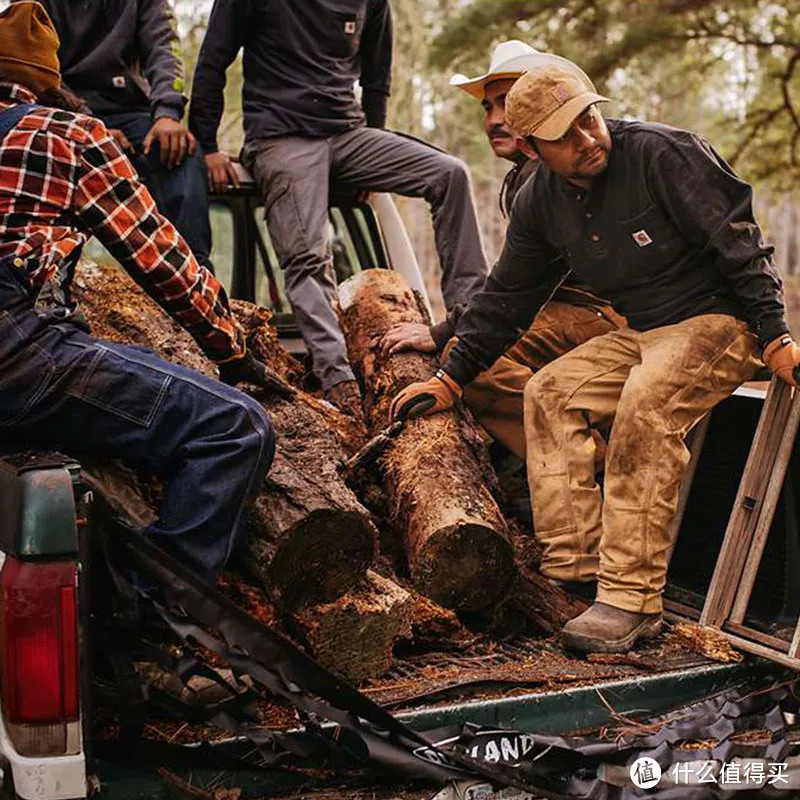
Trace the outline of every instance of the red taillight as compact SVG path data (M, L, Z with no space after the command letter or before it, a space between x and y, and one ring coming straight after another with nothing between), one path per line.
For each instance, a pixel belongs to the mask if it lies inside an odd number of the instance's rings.
M0 575L0 654L2 711L5 718L11 724L48 724L77 720L79 715L79 677L78 666L76 566L74 562L23 562L7 556Z

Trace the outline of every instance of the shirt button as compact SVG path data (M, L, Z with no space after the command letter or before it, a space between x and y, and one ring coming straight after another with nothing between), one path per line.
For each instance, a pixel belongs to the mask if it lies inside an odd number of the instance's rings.
M600 237L598 233L594 232L590 234L590 240L594 242L596 242L600 241Z
M591 218L592 216L591 212L586 212L586 218Z
M13 262L14 266L20 268L24 266L24 262L22 258L16 257Z

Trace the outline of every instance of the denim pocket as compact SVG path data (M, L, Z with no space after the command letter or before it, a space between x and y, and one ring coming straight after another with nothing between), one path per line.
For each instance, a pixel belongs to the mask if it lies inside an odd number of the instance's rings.
M72 375L67 394L97 407L142 427L148 427L152 422L172 379L170 375L104 345L95 344L91 345L75 345L83 348L84 354L72 368Z

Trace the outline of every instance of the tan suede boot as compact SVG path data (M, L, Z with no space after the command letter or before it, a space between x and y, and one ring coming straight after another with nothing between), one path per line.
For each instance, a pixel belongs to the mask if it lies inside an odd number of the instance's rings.
M644 614L627 611L596 601L591 607L574 619L565 624L561 636L561 643L567 649L585 652L600 652L605 653L628 652L637 640L655 637L661 630L663 621L661 614Z

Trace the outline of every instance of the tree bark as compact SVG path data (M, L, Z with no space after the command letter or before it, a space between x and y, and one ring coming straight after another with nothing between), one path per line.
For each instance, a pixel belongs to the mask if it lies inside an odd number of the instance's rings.
M270 414L278 439L276 455L268 477L254 503L251 517L236 556L240 567L261 581L274 604L284 612L336 599L362 581L376 549L376 533L369 514L344 482L338 465L363 442L364 431L330 405L298 390L294 400L266 396L256 387L241 386L260 401ZM85 263L76 282L76 293L95 336L117 342L147 347L166 360L186 366L216 378L217 368L206 358L193 339L120 270ZM279 345L267 311L238 300L233 305L248 334L249 347L272 369L290 382L299 372L298 365Z
M417 589L443 606L469 612L495 605L507 590L516 573L505 521L485 483L479 451L484 448L475 425L457 410L410 421L382 458L395 529L402 532L411 574ZM368 425L374 435L389 423L389 405L396 393L410 382L428 379L436 369L435 358L417 353L403 353L386 358L380 353L379 338L397 322L426 322L417 299L400 274L386 270L371 270L360 273L340 286L341 325L348 345L349 359L363 383Z

